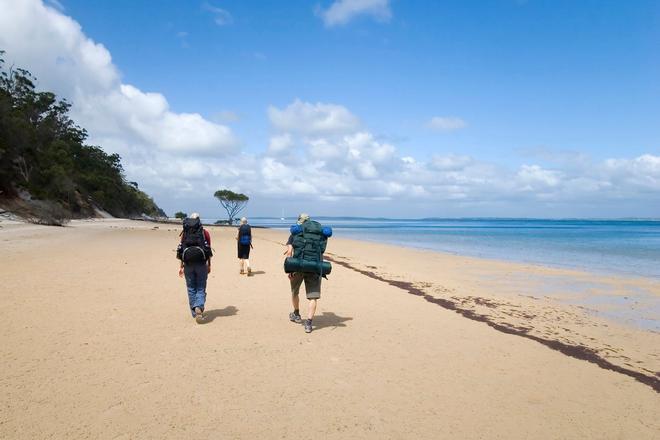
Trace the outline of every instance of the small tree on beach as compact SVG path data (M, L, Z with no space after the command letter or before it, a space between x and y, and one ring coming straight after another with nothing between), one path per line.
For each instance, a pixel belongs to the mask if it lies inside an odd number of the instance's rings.
M175 219L176 218L179 219L183 219L187 218L187 213L179 211L174 214Z
M249 197L241 193L235 193L229 190L223 189L215 192L214 195L219 201L228 214L228 220L229 224L232 224L235 217L246 205L249 199Z

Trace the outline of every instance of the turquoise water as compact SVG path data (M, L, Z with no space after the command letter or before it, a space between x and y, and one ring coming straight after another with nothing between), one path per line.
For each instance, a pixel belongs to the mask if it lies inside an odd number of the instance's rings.
M379 242L464 255L584 270L593 272L640 276L660 279L660 220L570 220L518 219L413 219L409 220L332 217L321 217L315 219L333 227L335 236ZM278 228L287 229L296 219L262 218L250 218L250 224Z

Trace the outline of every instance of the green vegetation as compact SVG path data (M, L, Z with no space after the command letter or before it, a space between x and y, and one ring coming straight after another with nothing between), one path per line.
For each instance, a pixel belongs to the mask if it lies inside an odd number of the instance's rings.
M32 75L24 69L6 69L2 56L4 52L0 50L0 197L7 202L18 199L18 195L28 193L42 209L57 211L61 218L61 212L68 212L70 216L79 217L94 215L95 207L102 209L115 216L126 217L145 215L156 217L165 215L149 196L138 189L137 182L126 182L119 155L106 153L99 146L84 145L87 134L85 130L74 123L68 116L70 104L64 100L59 100L52 92L36 92ZM31 212L39 218L39 212Z
M176 218L179 219L183 219L187 218L188 214L180 211L179 211L174 214L175 219Z
M228 213L228 223L232 224L236 216L246 205L249 199L249 197L243 194L230 191L231 190L219 190L214 193L214 197L218 199L223 207Z

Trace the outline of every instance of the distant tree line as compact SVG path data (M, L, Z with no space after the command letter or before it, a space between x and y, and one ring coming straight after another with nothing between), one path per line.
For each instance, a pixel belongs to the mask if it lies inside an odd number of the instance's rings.
M106 153L99 147L84 144L88 133L69 118L70 102L57 98L54 93L36 91L33 76L26 70L18 68L6 68L3 58L4 51L0 51L0 197L7 199L15 198L23 191L27 191L33 199L51 202L66 210L74 216L92 215L95 206L119 217L129 217L144 214L151 216L166 216L148 195L138 189L137 183L126 181L119 155Z

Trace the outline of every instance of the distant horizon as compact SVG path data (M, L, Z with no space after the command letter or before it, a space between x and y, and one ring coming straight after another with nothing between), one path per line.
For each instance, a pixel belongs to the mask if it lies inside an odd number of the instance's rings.
M513 221L517 220L528 221L625 221L641 221L660 222L660 217L655 218L651 217L647 218L643 217L624 217L616 218L594 217L590 218L580 217L558 217L554 218L548 217L429 217L417 218L409 217L405 218L387 217L340 216L324 215L311 216L312 219L324 219L367 220L383 220L402 221L461 220L496 220ZM283 217L277 216L256 216L248 217L242 215L236 218L246 217L248 221L252 219L280 219ZM284 216L284 220L296 220L298 216ZM209 220L213 217L202 217L202 220ZM221 216L216 220L224 220Z

